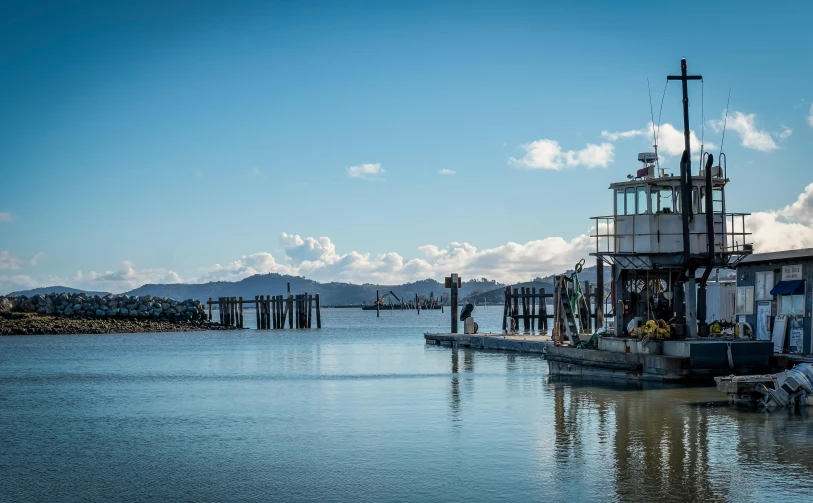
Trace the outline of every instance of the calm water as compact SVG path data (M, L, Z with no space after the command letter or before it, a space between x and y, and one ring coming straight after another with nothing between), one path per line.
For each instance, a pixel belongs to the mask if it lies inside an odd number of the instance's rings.
M0 337L0 501L107 501L208 502L253 501L654 501L813 501L813 421L794 415L741 412L728 406L716 390L614 387L549 378L546 363L537 357L424 346L422 332L447 327L448 312L382 312L382 317L358 310L325 310L322 331L232 332L169 334ZM474 311L483 329L498 328L501 308Z

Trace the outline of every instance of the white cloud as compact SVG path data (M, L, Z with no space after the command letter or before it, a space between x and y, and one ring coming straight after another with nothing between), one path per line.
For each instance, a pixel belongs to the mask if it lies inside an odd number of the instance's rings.
M373 163L369 164L363 164L356 166L347 167L346 169L349 175L350 176L356 178L366 178L379 175L385 172L380 163Z
M182 278L174 271L164 268L153 268L137 269L134 263L125 260L119 269L113 271L109 270L102 272L91 271L87 273L77 271L76 276L69 282L79 287L92 290L101 290L118 293L134 289L145 284L166 284L183 283Z
M9 212L0 212L0 222L7 223L11 223L13 220L13 215Z
M28 266L34 266L43 254L42 252L36 254L26 259L19 258L14 256L7 250L2 250L0 253L0 270L9 270L16 271Z
M724 126L738 135L743 147L765 152L775 150L779 148L773 138L785 139L792 134L792 129L786 128L778 133L774 133L757 129L756 124L756 114L745 114L735 110L728 118L726 123L724 118L720 120L711 120L710 123L713 129L717 132L722 132Z
M442 169L438 171L439 174L444 175L455 175L456 173L456 171L455 170L447 169Z
M813 247L813 183L807 185L796 201L779 210L753 213L747 220L746 225L747 230L753 233L752 238L757 252L764 252Z
M542 139L521 146L526 152L522 158L510 158L509 163L526 169L544 169L559 170L570 167L583 166L590 168L601 167L606 167L613 161L614 147L611 143L593 144L587 144L584 149L563 151L557 140Z
M276 263L274 258L270 253L264 252L243 256L227 265L223 266L219 264L202 269L202 276L197 280L201 282L216 281L237 281L256 274L266 274L270 273L289 274L296 274L295 270L287 266Z
M813 128L813 102L810 107L808 116L807 117L807 121L811 128L812 126Z
M669 123L665 123L656 129L657 133L658 153L664 156L681 156L686 145L683 130L679 130ZM653 134L652 124L651 122L642 129L619 132L602 131L601 136L611 141L616 141L620 139L627 139L637 137L644 137L648 142L650 147L652 146ZM690 129L690 147L695 154L699 155L701 143L694 131ZM704 149L707 151L714 147L713 143L709 142L704 144Z

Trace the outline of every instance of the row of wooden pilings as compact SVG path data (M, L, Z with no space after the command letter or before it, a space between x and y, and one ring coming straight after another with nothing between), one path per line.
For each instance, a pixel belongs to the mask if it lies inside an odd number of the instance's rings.
M306 294L289 295L287 297L282 295L272 296L255 296L254 300L245 300L241 297L221 297L214 301L210 298L208 302L209 312L209 319L212 319L212 306L217 304L220 324L231 327L244 328L244 304L253 304L256 308L256 329L284 329L287 321L289 328L303 329L312 327L313 314L315 310L316 328L321 328L321 314L319 294L312 295Z
M548 329L548 318L553 318L553 313L548 311L547 300L555 301L553 293L547 293L543 287L539 289L528 287L518 288L507 286L505 290L504 301L504 312L502 328L504 332L511 331L530 333L537 331L545 334ZM582 332L595 330L603 324L603 309L598 309L604 298L603 291L596 302L598 287L585 280L581 285L583 297L583 304L579 306L578 318Z

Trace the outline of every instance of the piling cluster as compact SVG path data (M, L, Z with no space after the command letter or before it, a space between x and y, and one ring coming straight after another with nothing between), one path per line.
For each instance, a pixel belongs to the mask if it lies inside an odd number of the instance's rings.
M119 295L109 294L102 297L98 295L91 296L83 294L52 293L47 295L40 294L32 297L20 296L10 296L0 297L0 314L17 312L69 317L100 318L129 318L177 321L184 320L206 320L207 316L203 305L197 300L180 301L163 297Z

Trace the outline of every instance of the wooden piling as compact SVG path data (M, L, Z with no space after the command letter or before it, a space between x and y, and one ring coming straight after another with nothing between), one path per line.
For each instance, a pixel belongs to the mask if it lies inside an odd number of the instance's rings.
M417 311L417 314L420 315L420 307L419 303L418 294L416 293L415 299L415 303Z
M377 317L380 317L380 307L379 303L380 301L379 292L377 289L376 294L376 311Z
M458 333L458 315L459 317L458 308L458 274L451 274L451 333Z
M294 320L293 305L293 296L289 293L287 300L287 307L289 327L291 330L293 327ZM290 292L290 282L289 285L289 292Z
M321 329L321 324L320 303L320 298L319 293L315 294L315 301L316 317L317 329Z
M519 288L513 288L512 304L512 317L514 324L513 326L517 329L519 329Z
M540 320L541 322L540 327L543 333L547 333L548 328L547 317L548 319L547 310L547 299L544 288L540 288Z
M537 312L536 307L537 298L536 291L535 287L531 289L532 293L531 294L530 305L531 309L530 324L530 329L533 334L535 330L537 324L538 326L536 313Z
M208 320L211 321L212 321L212 300L211 296L208 300Z
M308 295L307 316L307 328L312 328L312 315L313 301L313 297L312 295Z

